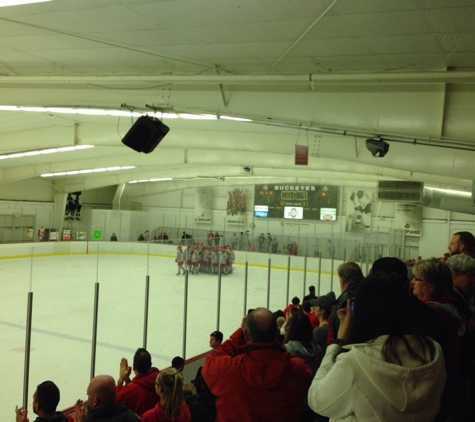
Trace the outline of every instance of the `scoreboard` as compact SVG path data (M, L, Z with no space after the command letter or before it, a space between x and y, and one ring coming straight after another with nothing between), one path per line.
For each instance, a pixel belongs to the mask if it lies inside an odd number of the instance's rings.
M336 220L337 210L337 204L339 196L339 187L335 186L325 185L293 184L265 184L263 185L255 185L254 198L254 216L260 218L274 218L322 220Z

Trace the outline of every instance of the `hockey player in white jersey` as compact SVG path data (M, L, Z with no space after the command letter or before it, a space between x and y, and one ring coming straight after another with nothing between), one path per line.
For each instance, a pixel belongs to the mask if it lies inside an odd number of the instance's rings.
M181 245L178 245L177 250L175 262L177 263L178 269L178 273L175 275L180 275L180 273L185 274L185 269L183 265L185 260L184 253Z

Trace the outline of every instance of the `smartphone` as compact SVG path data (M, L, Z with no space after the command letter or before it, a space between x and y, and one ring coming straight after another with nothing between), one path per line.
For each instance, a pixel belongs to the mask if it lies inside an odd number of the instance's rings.
M355 300L354 298L350 300L351 309L351 313L354 314L355 310Z

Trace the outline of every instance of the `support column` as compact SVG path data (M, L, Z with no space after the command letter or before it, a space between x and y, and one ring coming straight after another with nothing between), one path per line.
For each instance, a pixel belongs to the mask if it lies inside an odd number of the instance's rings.
M61 240L63 227L64 225L65 209L67 201L67 193L55 193L54 197L53 218L53 226L59 233L59 238Z

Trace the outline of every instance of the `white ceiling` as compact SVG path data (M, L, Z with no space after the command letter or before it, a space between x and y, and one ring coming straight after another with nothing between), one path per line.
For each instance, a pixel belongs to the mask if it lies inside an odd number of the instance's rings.
M148 111L146 105L185 112L251 117L255 122L164 120L171 130L152 154L139 154L120 143L133 122L130 118L0 111L0 153L73 145L74 141L97 146L91 150L0 161L0 184L37 177L44 173L112 166L137 166L134 170L83 176L54 177L57 189L66 192L123 183L132 180L165 177L189 179L199 177L224 177L227 183L254 183L256 178L282 178L286 180L358 183L386 178L418 180L433 184L468 189L475 178L475 132L472 125L475 108L475 1L415 0L54 0L48 3L0 8L0 104L24 106L53 106L121 109L121 103L139 111ZM365 138L377 135L386 136L391 146L388 156L374 159L364 147ZM309 166L294 166L294 144L309 144ZM252 174L244 174L243 166L253 167Z

